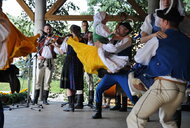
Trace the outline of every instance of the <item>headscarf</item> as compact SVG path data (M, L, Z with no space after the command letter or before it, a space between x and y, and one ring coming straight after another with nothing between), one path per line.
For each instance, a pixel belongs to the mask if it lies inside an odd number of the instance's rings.
M94 20L93 26L95 27L96 25L100 23L104 20L106 16L106 12L99 12L95 14L93 18Z
M177 3L177 7L179 12L181 16L185 16L185 13L184 6L181 0L171 0L170 5L167 12L166 11L166 15L170 10L171 8L175 6L175 2L177 2L176 5ZM162 2L162 0L160 0L160 8L158 8L163 10L164 8Z

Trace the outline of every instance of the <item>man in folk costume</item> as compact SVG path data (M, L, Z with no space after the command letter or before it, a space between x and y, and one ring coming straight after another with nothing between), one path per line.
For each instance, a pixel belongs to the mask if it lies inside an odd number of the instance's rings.
M58 40L59 38L52 34L52 27L50 24L46 24L43 29L43 33L39 39L38 42L39 43L38 45L37 70L37 79L35 88L35 92L34 97L33 104L37 104L40 92L41 86L43 86L43 104L49 105L49 102L48 104L47 100L49 93L50 85L52 77L52 74L54 70L54 59L56 58L56 54L54 51L54 47L53 43L61 41L62 40Z
M167 38L163 39L158 39L155 37L150 40L149 39L150 43L154 43L156 45L151 45L155 48L149 47L149 57L146 56L143 63L148 64L144 72L144 76L148 76L156 79L153 84L149 89L138 101L133 108L131 112L127 118L127 122L128 128L144 128L148 118L151 115L159 109L159 115L161 124L165 128L177 128L176 122L174 121L172 117L176 110L181 104L183 100L186 87L187 83L190 79L190 66L189 68L190 53L189 49L190 45L190 39L179 31L178 28L179 23L183 20L183 16L181 16L177 9L173 8L166 9L157 11L157 15L161 18L160 21L160 26L163 31L167 34Z
M92 117L93 119L97 119L102 118L102 97L102 93L106 90L110 88L112 86L117 83L121 86L127 95L131 100L133 99L129 91L129 90L128 86L124 86L126 85L127 77L127 71L125 70L120 70L120 71L114 74L106 74L102 79L98 85L96 89L96 112ZM117 40L114 44L110 43L106 44L99 44L99 46L105 49L110 52L110 53L128 57L129 56L131 55L130 51L130 47L132 43L132 41L130 37L128 35L132 30L132 29L129 23L125 22L124 23L120 23L116 31L118 34L118 35L123 37L123 40ZM126 77L126 81L125 80L121 81L118 81L122 78L125 79ZM121 75L117 77L117 74L119 74Z

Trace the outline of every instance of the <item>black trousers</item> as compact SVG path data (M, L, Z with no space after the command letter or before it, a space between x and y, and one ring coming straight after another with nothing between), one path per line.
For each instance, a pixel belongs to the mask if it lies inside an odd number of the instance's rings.
M3 107L1 101L0 102L0 128L3 128L4 122L4 118Z

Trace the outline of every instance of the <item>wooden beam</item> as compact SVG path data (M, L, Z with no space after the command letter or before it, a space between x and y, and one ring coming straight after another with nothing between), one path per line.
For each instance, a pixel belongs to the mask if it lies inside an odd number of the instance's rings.
M68 0L57 0L56 3L55 2L51 8L50 8L46 14L47 15L53 15L64 3Z
M61 15L45 15L45 20L56 20L71 21L81 21L85 20L89 21L93 21L93 15L63 15L65 16ZM121 21L121 20L120 16L118 16L110 15L109 17L108 15L108 20L111 21ZM137 16L128 16L128 19L131 19L135 21L142 21L142 19Z
M139 15L139 18L140 16L141 20L144 20L147 15L144 11L145 10L141 10L143 9L139 6L139 4L134 1L136 0L127 0L127 3L128 1L131 5Z
M17 0L18 3L23 9L27 14L32 21L34 21L34 13L30 8L25 2L24 0Z

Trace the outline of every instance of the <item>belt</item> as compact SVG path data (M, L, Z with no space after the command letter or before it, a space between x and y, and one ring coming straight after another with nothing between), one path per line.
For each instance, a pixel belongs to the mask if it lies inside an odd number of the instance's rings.
M185 83L173 80L164 78L162 77L156 77L155 80L163 80L175 83L177 84L186 86L188 84L186 83Z

